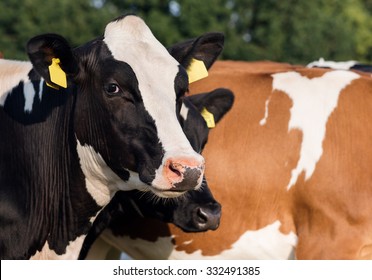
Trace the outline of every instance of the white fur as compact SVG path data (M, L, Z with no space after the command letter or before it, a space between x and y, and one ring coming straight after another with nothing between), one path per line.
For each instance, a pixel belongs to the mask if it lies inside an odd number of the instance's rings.
M139 238L133 239L127 236L123 237L114 236L111 231L107 230L100 237L108 244L119 249L135 259L178 259L182 260L191 259L197 260L218 259L267 259L271 260L276 259L294 259L294 251L297 244L297 236L292 232L286 235L279 231L281 224L278 220L275 222L257 231L246 231L231 247L216 255L209 256L203 255L202 251L198 250L190 254L183 251L178 251L174 246L172 242L172 237L166 237L158 238L156 242L145 241ZM88 258L95 259L93 252ZM188 240L186 244L192 244L193 240ZM95 253L98 253L96 249Z
M51 249L50 250L49 245L47 241L40 252L39 250L35 255L30 258L33 260L77 260L83 243L86 236L87 235L81 235L74 240L69 242L69 244L66 248L66 253L62 255L55 254L57 253Z
M297 244L297 236L292 232L287 235L281 233L279 230L281 223L277 221L257 231L247 231L228 249L217 255L213 256L206 256L202 254L201 250L188 254L183 251L174 250L168 259L255 259L262 260L266 259L270 260L279 259L290 259L294 257L294 250Z
M325 67L333 69L344 70L348 70L359 62L355 61L352 61L354 60L348 61L337 62L331 61L325 61L324 58L320 58L318 61L314 61L308 64L307 66L308 68L317 67Z
M107 25L104 36L104 40L116 60L127 62L132 68L139 82L139 87L145 108L154 120L157 128L159 138L165 151L165 155L161 166L156 172L155 178L151 185L161 190L167 190L172 187L169 182L163 175L163 167L168 159L174 157L185 157L200 162L200 166L204 164L204 159L192 149L180 126L175 113L175 97L174 81L179 69L179 63L170 55L166 49L153 35L150 30L140 18L133 16L128 16L118 21L112 22Z
M23 87L23 91L25 100L24 111L27 112L31 112L32 110L34 98L36 93L33 84L30 82L25 82Z
M188 119L187 118L189 110L185 104L182 104L180 112L180 116L182 117L184 121Z
M262 126L266 124L268 116L268 108L270 101L271 97L270 95L270 98L267 99L265 103L265 113L264 118L260 120L259 124Z
M137 173L130 171L129 170L130 176L128 181L124 181L110 169L100 154L95 151L94 148L88 145L81 145L78 139L77 149L80 160L80 164L85 177L87 189L91 196L94 198L98 205L103 206L107 205L117 190L127 191L135 189L141 190L145 190L149 187L144 183L140 181Z
M15 87L21 82L25 82L25 88L28 90L32 85L30 82L28 75L32 68L32 64L30 62L16 61L10 60L0 59L0 78L1 82L0 87L0 106L4 106L5 101L7 97L11 90ZM32 109L32 104L27 103L29 104L25 104L25 110L27 111L30 107L30 105ZM29 100L29 95L28 97L24 92L26 101Z
M44 79L41 79L39 85L39 99L41 102L42 98L43 90L44 83Z
M137 173L129 171L130 176L128 181L122 181L107 165L100 154L95 152L93 147L86 145L82 146L78 140L77 150L80 160L80 164L84 174L88 193L90 194L97 204L103 207L107 205L114 194L118 190L129 190L136 189L143 190L147 188L147 185L140 181ZM46 243L41 251L36 253L31 259L77 259L86 235L83 235L70 242L66 249L66 253L62 255L57 255L54 251L50 249L48 243ZM90 218L90 222L93 223L99 212L95 216Z
M353 80L359 78L358 74L348 71L337 70L325 73L322 77L310 79L295 72L290 72L273 74L273 90L279 90L285 93L292 99L293 105L290 110L291 116L288 127L289 131L292 129L297 129L301 130L303 134L300 158L295 169L293 169L291 178L287 188L288 189L295 184L300 173L304 171L306 180L311 177L315 169L316 164L320 158L323 152L322 144L326 133L326 126L329 116L336 108L341 91L350 84Z

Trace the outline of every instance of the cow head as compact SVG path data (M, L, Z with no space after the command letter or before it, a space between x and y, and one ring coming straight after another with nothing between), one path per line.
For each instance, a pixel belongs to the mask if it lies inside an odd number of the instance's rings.
M155 218L165 222L169 222L174 224L183 230L189 232L194 232L218 229L221 213L221 205L214 198L210 190L205 177L201 188L197 190L193 190L178 198L174 199L160 201L149 199L138 191L126 192L118 192L110 205L115 207L115 211L111 211L115 217L119 211L127 219L133 219L130 217L137 215L148 218ZM231 109L234 98L232 92L226 89L217 89L211 92L184 97L180 113L180 121L182 128L190 142L194 150L200 153L203 149L208 139L209 129L200 112L205 108L213 114L216 124ZM118 218L116 223L121 223Z
M181 228L185 232L194 232L210 230L214 230L218 228L221 215L221 205L214 198L206 179L204 178L201 189L190 191L183 196L176 199L146 207L154 210L148 211L144 210L144 216L153 217L161 220L165 222L170 222ZM226 113L231 109L234 99L234 94L229 90L220 88L210 92L185 97L180 112L180 122L183 129L194 150L201 153L208 140L209 129L205 120L201 113L204 109L213 115L214 122L217 124ZM132 204L136 203L140 206L136 209L146 209L142 198L132 200Z
M176 197L191 189L197 189L201 186L204 170L204 158L193 150L183 132L177 119L176 110L177 104L188 89L188 77L185 69L193 57L203 61L209 67L222 50L223 36L218 33L212 33L173 47L168 52L157 40L146 25L140 18L131 15L118 18L107 25L104 36L75 49L71 49L66 40L57 35L51 34L38 36L30 40L27 47L29 56L37 72L51 85L58 86L51 78L48 70L53 58L59 58L59 65L67 75L67 89L76 94L74 106L73 128L77 143L77 149L89 192L106 192L112 195L116 190L143 189L150 189L156 194L162 197ZM60 87L58 94L65 90Z

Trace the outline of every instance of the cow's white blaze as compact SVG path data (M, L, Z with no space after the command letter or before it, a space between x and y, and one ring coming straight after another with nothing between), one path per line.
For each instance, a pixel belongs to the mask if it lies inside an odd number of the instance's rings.
M151 184L159 189L166 190L170 188L168 180L163 176L162 171L165 164L166 160L175 156L180 157L191 158L198 161L202 164L204 163L202 156L196 153L192 148L184 134L176 117L175 88L174 80L179 70L179 63L171 56L163 45L155 38L150 30L140 18L133 16L126 16L123 19L109 23L105 29L104 40L115 59L125 62L130 65L135 74L139 84L139 89L146 109L155 122L159 139L165 151L163 163L156 173L155 178Z
M305 172L305 180L309 179L313 174L315 167L323 152L322 144L325 136L327 120L336 107L340 93L347 86L355 79L359 78L358 74L348 71L337 70L325 73L322 77L318 77L310 79L295 72L289 72L273 74L273 91L278 90L282 91L292 99L293 104L290 110L291 115L287 130L297 129L301 130L303 134L300 154L300 158L296 167L292 170L292 174L287 189L295 184L301 172Z
M149 187L138 179L139 177L137 173L128 170L130 176L128 181L124 181L111 170L100 154L95 151L94 148L88 145L81 145L78 139L77 141L77 149L80 160L80 165L85 176L86 186L89 193L91 195L98 205L103 206L107 205L117 190L129 191L134 189L145 190Z
M201 249L189 254L183 251L178 251L174 249L171 237L164 237L158 238L156 242L152 242L137 238L134 240L127 236L121 237L114 236L109 230L104 231L101 237L104 241L124 252L136 259L194 259L198 260L209 259L294 259L294 251L297 244L297 237L292 231L288 235L281 233L279 229L281 224L278 220L273 223L257 231L246 231L235 243L231 245L231 248L223 251L217 255L209 256L203 255ZM186 243L192 244L192 239ZM90 257L95 258L92 254Z
M25 106L25 110L27 110L31 107L32 109L32 99L30 104L29 96L25 95L30 92L29 90L32 86L30 81L28 75L32 68L32 64L30 62L16 61L10 60L0 59L0 78L1 82L0 87L0 105L3 106L8 95L13 88L17 86L20 82L24 82L27 93L24 91L25 98L26 102Z

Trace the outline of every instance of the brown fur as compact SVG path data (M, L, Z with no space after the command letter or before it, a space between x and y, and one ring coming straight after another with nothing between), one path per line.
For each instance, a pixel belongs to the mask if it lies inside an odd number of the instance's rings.
M184 250L190 253L200 249L203 255L214 255L229 248L246 230L256 230L264 227L279 219L282 223L281 232L286 233L292 231L297 234L299 239L296 255L298 259L359 259L372 258L372 120L372 81L367 75L355 81L341 93L338 105L328 120L322 155L311 178L305 182L304 172L299 177L296 183L288 192L286 188L291 176L291 170L296 166L299 156L302 134L299 130L287 131L292 101L288 96L280 92L271 96L269 117L265 126L259 126L259 121L264 117L265 103L272 91L272 73L295 70L308 77L318 77L330 70L304 68L300 66L268 62L247 63L241 62L224 61L215 63L210 72L209 77L191 84L191 93L205 92L220 87L230 88L235 93L235 102L233 108L211 133L203 155L206 160L206 177L216 198L223 205L221 224L219 230L198 234L186 234L172 226L172 234L176 235L177 250ZM182 243L192 239L192 244Z
M359 72L360 78L353 80L340 94L337 106L328 118L326 125L326 133L322 144L323 152L311 177L306 181L304 171L300 174L295 184L287 191L287 186L291 177L291 171L296 167L299 160L303 133L298 129L288 130L292 100L286 93L277 91L273 95L271 74L283 72L295 71L308 78L321 77L330 69L312 69L289 64L269 62L245 62L222 61L214 63L208 77L190 85L190 94L206 92L222 87L232 90L235 96L234 106L209 134L209 140L203 152L206 162L206 178L215 197L222 205L222 214L220 227L216 230L202 233L185 233L174 226L159 222L135 224L126 224L135 231L126 234L133 238L137 237L154 242L157 237L174 236L175 250L191 253L199 251L205 256L218 256L225 250L231 249L233 245L245 232L259 230L279 220L281 224L280 230L283 234L296 233L298 240L295 256L299 259L372 259L372 84L370 75ZM270 98L269 113L266 124L261 127L260 122L265 117L265 103ZM168 249L161 257L166 257L172 248Z

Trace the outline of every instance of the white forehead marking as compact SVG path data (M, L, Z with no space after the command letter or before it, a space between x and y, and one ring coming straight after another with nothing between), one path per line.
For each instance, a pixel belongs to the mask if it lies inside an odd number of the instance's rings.
M318 61L314 61L308 64L307 66L308 68L317 67L327 67L332 69L347 70L348 70L359 62L355 61L348 61L338 62L330 61L326 61L322 58L321 57Z
M148 189L148 186L139 180L138 174L133 172L129 171L130 176L128 181L124 181L110 169L100 154L95 152L94 148L88 145L81 145L78 139L77 142L77 150L80 160L80 164L85 177L87 190L99 206L106 206L116 191L121 190L126 191L135 189L142 190Z
M135 259L177 259L181 260L192 259L196 260L219 259L289 259L294 258L294 250L297 244L297 236L292 232L286 235L279 231L281 224L278 220L273 223L257 231L247 231L232 245L230 249L225 250L217 255L211 256L207 256L203 255L201 249L190 254L183 251L178 251L174 248L171 237L164 237L158 238L156 242L151 242L138 238L132 239L127 236L122 237L118 237L113 234L107 229L101 237L108 243L126 253ZM192 239L184 244L192 244Z
M339 96L342 90L354 80L358 78L358 74L348 71L337 70L325 73L322 77L319 77L310 79L295 72L273 74L273 90L280 90L289 96L293 100L293 105L290 110L291 116L288 127L289 131L292 129L298 129L302 131L303 135L300 154L300 158L295 169L293 169L290 181L286 189L288 189L295 184L300 173L304 171L306 180L310 178L314 171L315 167L323 152L322 144L326 131L326 124L329 117L337 105Z
M158 136L166 152L171 152L175 150L184 150L185 152L194 154L190 144L184 135L176 117L175 108L175 78L179 70L179 63L171 56L163 45L155 38L150 30L147 26L140 18L133 16L127 16L122 19L111 23L107 25L104 36L104 41L112 53L114 58L120 61L126 62L133 70L139 83L139 87L145 108L155 121L158 132Z
M25 82L25 84L30 81L28 75L32 68L32 64L30 62L16 61L10 60L0 59L0 105L3 106L5 102L7 96L9 92L21 82ZM29 105L27 105L27 108L29 108ZM26 106L25 104L25 110Z

